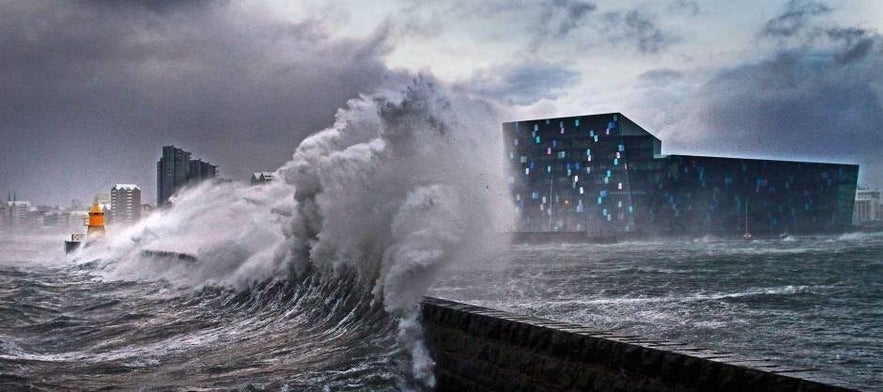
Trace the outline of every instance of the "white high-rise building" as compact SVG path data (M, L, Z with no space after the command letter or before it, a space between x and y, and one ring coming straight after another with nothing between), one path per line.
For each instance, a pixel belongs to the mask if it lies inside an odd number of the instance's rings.
M140 220L141 214L141 190L136 184L116 184L111 190L111 195L110 222L114 224L131 224Z

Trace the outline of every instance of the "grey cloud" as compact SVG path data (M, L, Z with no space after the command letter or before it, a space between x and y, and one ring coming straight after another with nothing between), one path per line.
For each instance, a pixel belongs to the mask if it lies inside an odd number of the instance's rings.
M688 16L693 17L700 15L702 11L697 2L690 0L675 0L666 8L671 12L675 14L683 14Z
M624 12L609 12L604 14L602 31L611 44L618 45L622 42L631 42L635 44L639 52L646 53L655 53L678 41L678 39L667 34L657 27L655 23L651 20L649 16L638 10L632 10Z
M659 125L660 135L665 141L664 150L673 152L846 162L861 164L860 183L871 186L883 186L883 56L883 36L867 29L834 25L819 16L830 12L830 8L820 2L790 1L783 14L770 20L759 33L781 39L771 52L756 61L735 64L723 69L686 73L663 69L649 71L637 78L641 86L636 93L636 110L646 115ZM758 42L758 51L762 51L763 42ZM656 107L643 110L642 105Z
M599 35L612 45L617 46L634 45L639 52L646 53L655 53L678 40L660 29L647 13L638 9L596 13L597 8L596 4L575 0L553 0L552 2L541 7L542 13L538 19L544 28L538 30L531 46L535 48L541 45L551 44L549 40L574 39L590 46L596 45L593 41L585 38Z
M539 62L529 62L521 64L499 67L477 74L467 81L456 86L459 90L469 92L501 102L518 105L526 105L534 103L542 99L553 99L568 86L576 83L579 79L579 73L562 65Z
M854 28L849 28L833 27L825 30L825 34L833 41L840 43L840 48L837 53L836 58L840 63L847 63L863 59L871 52L877 40L874 34L864 29Z
M532 55L550 48L586 49L607 46L633 48L642 53L654 53L680 40L658 27L650 14L640 9L629 9L601 12L595 3L581 0L563 0L517 1L490 0L486 1L457 1L437 2L409 1L393 21L400 36L411 38L415 36L431 38L455 28L473 29L476 35L487 34L483 29L485 25L519 26L511 35L490 34L475 39L507 40L525 40L524 51ZM683 5L689 8L689 1Z
M149 10L158 13L167 13L181 11L191 11L206 7L206 6L214 3L221 5L229 2L226 0L129 0L125 1L113 0L84 0L83 4L105 8L128 9L138 9Z
M333 40L324 33L322 20L285 25L257 12L236 12L240 3L220 1L191 2L147 1L136 3L91 1L72 3L31 1L6 3L0 23L0 107L0 189L16 188L23 197L44 198L59 202L75 197L86 200L96 191L109 189L114 182L135 182L142 186L146 200L152 200L156 161L162 145L174 143L220 166L223 177L243 179L252 171L272 169L286 161L301 138L332 123L336 109L360 93L372 90L391 76L380 58L387 50L385 29L365 39Z
M819 16L830 13L832 9L823 2L803 0L790 0L782 14L769 20L761 31L761 36L779 38L784 50L788 50L789 43L791 47L833 45L837 52L835 59L840 62L846 63L864 58L875 47L876 33L862 28L841 26L826 24Z
M836 57L837 61L843 63L848 63L860 60L866 57L871 51L874 46L876 41L871 38L865 38L858 41L854 44L838 53Z
M828 157L839 161L859 163L863 166L863 182L883 185L883 174L879 169L883 164L883 54L862 49L863 56L855 56L848 62L842 61L841 52L812 49L784 51L767 60L752 64L745 64L719 73L696 93L689 109L697 112L698 126L708 127L692 135L714 137L714 143L725 146L742 146L742 154L777 156L784 155L799 158ZM881 37L875 36L871 45L880 45ZM862 43L851 50L867 46Z
M619 11L606 12L589 16L591 11L595 11L597 7L591 4L572 2L555 1L558 7L553 7L540 19L546 21L546 32L536 37L533 46L548 44L549 39L575 38L593 47L595 42L585 39L586 31L578 28L584 26L591 32L588 36L598 35L608 43L614 46L626 46L633 45L640 53L655 53L679 40L660 29L647 13L638 9Z
M576 0L554 0L548 9L549 11L545 18L551 26L555 36L561 37L566 35L579 26L583 21L586 16L597 8L595 4L588 2Z
M647 71L638 76L640 81L646 83L658 83L663 84L683 79L684 73L678 70L667 68L660 68Z
M766 23L762 31L762 35L784 37L791 36L801 31L807 24L809 19L813 17L829 13L833 10L824 3L813 0L789 0L783 13L773 18Z

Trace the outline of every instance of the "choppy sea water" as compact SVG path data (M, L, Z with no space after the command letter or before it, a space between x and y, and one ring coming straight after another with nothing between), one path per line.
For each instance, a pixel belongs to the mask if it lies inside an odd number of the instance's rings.
M514 245L503 257L447 268L430 292L439 297L551 319L574 322L606 330L673 341L765 359L784 365L819 369L817 373L841 384L864 390L883 390L883 233L870 234L859 233L836 236L799 236L778 240L726 240L709 237L701 239L622 243L605 245L574 244Z
M298 279L269 283L238 291L210 285L194 288L176 287L162 281L103 280L86 265L67 264L60 248L60 235L6 237L0 248L0 391L125 390L398 390L409 382L401 367L405 360L395 342L396 324L355 282L344 279Z
M396 343L397 325L362 286L345 279L291 279L235 291L210 285L183 288L161 281L106 280L86 265L65 263L58 236L6 237L0 248L0 390L372 390L402 390L410 385L405 355ZM883 390L883 234L852 234L745 242L710 238L691 240L625 243L604 245L579 244L514 245L500 257L449 266L439 272L430 295L547 318L581 323L597 328L663 339L765 359L785 365L816 368L825 376L861 390Z

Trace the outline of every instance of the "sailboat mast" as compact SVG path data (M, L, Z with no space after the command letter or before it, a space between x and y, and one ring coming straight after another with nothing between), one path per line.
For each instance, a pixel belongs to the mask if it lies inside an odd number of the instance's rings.
M745 233L748 234L749 232L749 224L748 215L749 203L748 199L746 199L745 218Z

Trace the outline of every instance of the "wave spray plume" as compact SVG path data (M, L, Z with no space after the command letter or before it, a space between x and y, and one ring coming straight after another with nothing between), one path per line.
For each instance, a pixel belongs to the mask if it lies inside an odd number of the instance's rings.
M102 268L110 277L162 279L189 285L219 284L243 290L261 281L319 276L327 280L356 276L353 290L363 287L398 323L398 341L410 358L409 378L426 387L434 386L433 363L423 343L418 304L439 268L447 262L479 260L505 247L497 233L512 220L502 168L499 128L490 105L464 97L449 97L429 78L419 77L402 89L388 89L374 95L351 100L346 108L338 111L334 125L305 139L297 148L291 160L278 170L279 183L249 188L238 184L203 184L178 195L169 209L156 213L102 247L86 248L76 257L80 260L105 260ZM188 252L197 255L199 263L174 265L159 264L140 255L145 248Z

